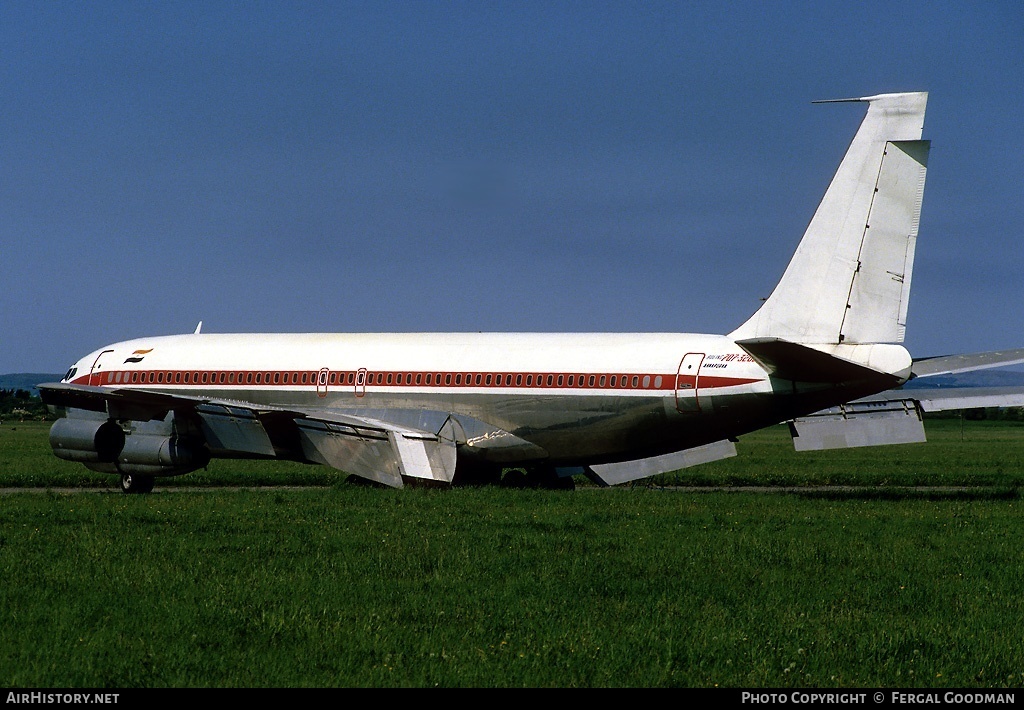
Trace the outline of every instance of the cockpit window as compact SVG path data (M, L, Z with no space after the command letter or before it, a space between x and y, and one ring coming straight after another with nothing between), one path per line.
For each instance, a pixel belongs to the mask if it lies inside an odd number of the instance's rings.
M62 381L71 381L77 373L77 367L73 367L68 370Z

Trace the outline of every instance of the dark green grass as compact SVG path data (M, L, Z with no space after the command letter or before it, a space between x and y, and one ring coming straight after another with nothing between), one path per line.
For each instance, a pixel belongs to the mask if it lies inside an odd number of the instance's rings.
M814 452L795 452L786 426L774 427L740 437L736 457L649 479L640 485L814 486L827 485L868 486L981 486L1015 489L1024 485L1024 422L941 420L927 420L928 443ZM0 425L0 487L85 487L116 488L116 476L91 472L81 465L55 458L47 442L48 422L26 422ZM345 480L345 475L327 467L275 461L213 460L207 468L181 477L157 479L157 487L225 485L333 485ZM580 486L587 482L578 477Z
M552 492L484 489L444 492L340 489L171 493L150 496L21 494L4 497L0 531L0 677L7 686L94 687L215 686L1017 686L1023 674L1024 548L1020 501L819 501L795 496L639 490Z
M880 496L886 485L832 496L682 491L651 488L581 489L571 492L496 489L386 490L341 485L299 490L171 490L172 481L152 495L20 493L0 496L0 682L10 687L299 686L540 686L927 687L1020 686L1024 675L1024 528L1020 501L1011 487L1020 446L1014 427L968 422L964 444L973 441L979 464L959 479L998 487L956 493ZM800 466L805 457L778 449L778 431L739 446L780 471L769 483L824 480ZM932 436L931 461L904 464L902 483L924 475L917 466L947 476L961 454L958 421L946 438ZM32 476L13 463L40 447L6 433L0 440L1 477ZM251 471L248 481L273 482L275 476L321 476L323 468L276 475L274 466L227 462L226 479ZM111 477L84 474L85 482L109 486ZM865 459L850 451L850 476ZM786 479L779 459L788 456L792 471ZM34 432L45 448L45 427Z
M987 486L1014 488L1024 485L1024 424L1018 422L939 420L926 420L927 443L809 452L795 452L787 427L778 426L743 436L737 445L738 456L655 478L656 483L676 485L835 486Z

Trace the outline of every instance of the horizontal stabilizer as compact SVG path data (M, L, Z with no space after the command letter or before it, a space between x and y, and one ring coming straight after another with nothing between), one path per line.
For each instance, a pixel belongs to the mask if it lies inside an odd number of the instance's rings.
M735 456L737 451L732 441L723 440L660 456L611 464L594 465L590 466L588 476L599 485L611 486L655 475Z
M907 443L921 443L926 441L921 411L912 402L891 402L853 403L831 408L789 422L796 451L821 450Z
M912 368L912 377L922 377L951 374L1019 364L1024 362L1024 348L969 354L943 356L915 359Z
M813 347L777 338L754 338L735 342L774 377L799 382L832 383L879 380L893 386L901 382L897 376L836 356ZM868 349L874 346L863 346Z

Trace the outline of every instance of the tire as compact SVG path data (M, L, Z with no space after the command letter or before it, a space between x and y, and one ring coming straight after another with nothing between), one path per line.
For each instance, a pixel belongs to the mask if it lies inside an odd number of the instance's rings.
M120 484L122 492L126 494L131 494L148 493L152 491L154 486L154 476L122 474Z
M457 464L452 484L454 486L475 486L496 485L500 483L502 470L501 465L460 460Z
M529 478L525 472L519 469L513 469L506 472L502 478L500 484L502 487L519 489L531 487Z

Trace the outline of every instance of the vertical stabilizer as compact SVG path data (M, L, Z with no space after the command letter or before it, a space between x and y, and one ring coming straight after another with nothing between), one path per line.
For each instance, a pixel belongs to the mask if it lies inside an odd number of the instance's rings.
M760 309L730 336L735 339L778 338L800 343L835 344L903 342L914 254L924 187L929 141L921 141L927 92L880 95L842 101L868 102L868 111L779 284Z

